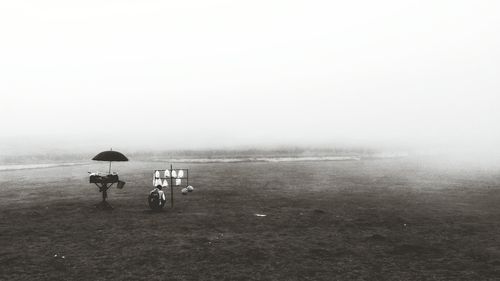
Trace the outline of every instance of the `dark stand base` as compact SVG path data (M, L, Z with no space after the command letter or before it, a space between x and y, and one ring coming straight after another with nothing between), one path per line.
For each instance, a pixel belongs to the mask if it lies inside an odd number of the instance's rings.
M95 208L102 210L113 210L113 207L106 201L102 201L94 206L97 207Z

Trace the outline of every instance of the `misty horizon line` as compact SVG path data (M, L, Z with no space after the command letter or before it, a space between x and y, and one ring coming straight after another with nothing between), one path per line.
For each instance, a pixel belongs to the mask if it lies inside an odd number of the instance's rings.
M187 160L192 163L210 163L210 159L225 161L232 158L236 162L255 162L266 158L271 159L294 158L309 158L320 161L324 158L353 157L358 158L358 160L407 158L419 161L424 161L424 165L440 163L448 167L454 166L490 168L500 167L500 153L496 150L484 150L459 148L437 149L394 148L367 146L314 146L283 145L279 146L255 146L249 147L237 146L226 148L168 149L136 149L128 150L124 147L117 147L112 149L122 152L132 161L182 161ZM103 150L70 151L62 149L53 148L29 153L4 154L0 152L0 165L36 164L79 163L91 162L92 157ZM204 161L193 161L196 159ZM240 161L245 159L249 161Z
M284 145L282 146L277 146L214 148L182 149L143 149L130 151L118 148L112 150L120 151L132 159L147 160L165 158L184 158L188 159L193 158L234 158L257 157L289 157L312 156L329 156L350 155L352 156L361 155L365 156L389 152L378 149L365 147L346 146L322 147ZM59 150L55 148L28 153L4 154L0 155L0 161L4 163L12 163L23 162L31 160L63 161L72 160L89 160L100 151L73 151Z
M355 141L342 140L317 142L316 144L291 142L253 144L208 142L205 146L193 146L183 138L152 138L150 146L146 142L130 138L117 142L110 140L100 142L74 138L45 138L27 137L23 138L3 137L0 141L0 163L6 164L27 163L87 161L99 152L111 149L121 152L135 160L169 159L178 158L226 158L260 157L333 156L362 156L369 158L375 154L384 155L437 156L453 159L476 161L500 162L500 153L496 146L478 142L468 144L447 142L432 145L424 144L416 145L401 141L397 142ZM171 144L178 143L177 147Z

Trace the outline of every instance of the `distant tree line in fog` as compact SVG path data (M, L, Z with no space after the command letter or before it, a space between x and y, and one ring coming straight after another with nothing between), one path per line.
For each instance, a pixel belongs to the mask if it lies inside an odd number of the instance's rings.
M375 150L366 148L321 148L285 147L283 148L261 149L260 148L242 149L224 149L202 150L179 150L165 151L143 152L131 153L130 156L137 159L148 160L158 158L166 159L171 158L237 158L260 157L292 157L315 156L330 156L353 155L371 155L379 152Z
M190 150L137 151L129 152L123 150L119 150L128 156L132 160L146 161L158 159L181 158L237 158L260 157L293 157L316 156L343 156L347 155L358 156L368 156L381 152L374 149L359 147L344 147L322 148L292 147L281 147L277 148L262 149L258 148L240 149L222 149ZM56 152L50 152L22 155L0 155L0 163L7 164L38 163L67 162L81 162L90 161L93 156L100 151L93 153L78 153Z

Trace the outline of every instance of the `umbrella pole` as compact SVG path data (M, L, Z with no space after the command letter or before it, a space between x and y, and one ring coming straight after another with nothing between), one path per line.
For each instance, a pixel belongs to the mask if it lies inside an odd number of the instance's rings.
M96 207L97 207L104 210L110 210L114 208L106 201L107 195L107 189L111 186L108 186L108 183L102 183L100 189L100 190L102 193L102 202L96 205Z
M104 186L102 193L102 201L104 205L107 197L107 184L103 184L103 188Z
M112 164L111 160L109 163L109 167L108 174L110 174L111 168L111 162Z

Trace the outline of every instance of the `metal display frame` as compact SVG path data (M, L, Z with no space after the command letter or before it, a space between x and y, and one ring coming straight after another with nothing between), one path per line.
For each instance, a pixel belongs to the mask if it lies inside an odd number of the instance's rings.
M154 187L156 187L155 183L158 179L163 183L164 180L169 180L170 190L170 194L171 208L175 207L174 206L174 195L173 188L174 186L178 187L185 187L189 186L189 169L179 168L174 169L172 164L171 166L170 164L170 169L157 169L153 171L153 183ZM184 171L184 175L181 177L173 177L171 172L175 171L178 176L178 174L180 170ZM177 185L177 184L174 185L174 180L178 180L177 179L181 180L181 184ZM169 171L169 173L170 177L164 177L165 171ZM156 177L156 172L160 172L160 177ZM185 185L183 184L182 183L185 182Z
M108 196L107 193L108 189L109 189L115 184L117 184L117 187L121 189L125 183L125 182L121 181L119 178L118 174L112 174L104 175L102 176L97 173L96 175L92 175L91 173L90 177L89 182L94 184L99 188L99 192L103 193L102 194L102 200L97 206L102 208L105 209L112 209L112 207L106 200ZM99 178L92 180L92 176L98 177ZM111 180L110 176L117 177L112 179Z

